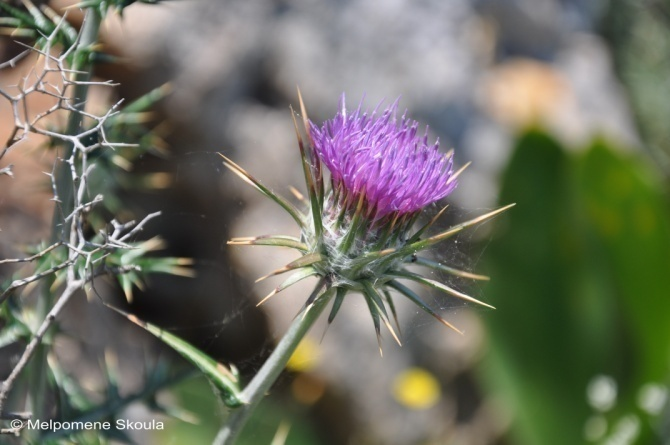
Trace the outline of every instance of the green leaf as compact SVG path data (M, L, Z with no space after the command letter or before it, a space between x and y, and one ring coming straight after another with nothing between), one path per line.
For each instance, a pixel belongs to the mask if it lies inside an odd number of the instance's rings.
M124 107L120 113L110 118L113 120L123 119L124 115L144 112L149 110L161 100L168 96L172 91L172 87L170 83L166 83L151 90Z
M361 193L351 222L346 233L342 239L338 248L339 252L348 253L357 237L357 234L364 222L363 211L363 204L365 195Z
M557 142L542 133L530 132L520 139L503 181L500 200L514 199L518 204L517 211L507 214L506 231L495 235L489 247L491 286L484 291L491 302L503 308L485 319L490 331L490 345L486 362L494 390L501 395L516 419L513 425L515 443L555 445L583 443L583 429L588 413L585 391L589 378L598 372L596 356L601 356L603 351L592 338L585 338L581 346L576 342L584 333L576 326L570 307L572 303L584 308L588 300L568 302L571 293L569 277L572 272L567 263L580 247L567 217L569 206L569 159ZM593 349L589 358L583 354L586 345Z
M407 279L411 280L446 293L450 295L468 302L474 303L491 309L495 309L495 307L467 295L437 281L426 278L418 274L406 271L398 271L391 274L390 275L396 278Z
M241 167L225 156L219 153L219 154L224 160L224 165L246 182L252 186L265 196L270 198L282 207L296 222L302 229L304 226L303 215L290 203L280 196L276 194L266 187L259 181L252 176Z
M262 277L256 280L257 283L269 277L281 274L288 272L292 270L299 269L304 267L313 265L320 262L324 260L324 256L319 253L309 253L288 264L285 266L274 271L269 274Z
M375 332L377 338L380 355L383 356L380 328L381 324L380 322L381 316L379 309L374 303L371 297L367 293L364 293L364 298L367 304L373 321Z
M314 235L315 239L321 239L323 230L322 221L322 213L321 202L317 188L316 178L313 171L312 162L315 157L311 152L306 152L312 147L308 146L307 149L300 134L293 110L291 108L291 113L293 120L296 135L298 142L305 180L309 195L309 200L314 228ZM304 105L300 97L301 106L304 114ZM307 130L307 122L304 122ZM317 159L317 163L321 162Z
M252 245L273 246L293 248L302 252L305 253L309 250L308 246L303 243L298 239L290 236L276 235L268 236L248 237L245 238L241 237L231 239L228 243L230 245Z
M508 210L517 204L509 204L470 220L453 226L447 230L423 240L416 241L397 248L392 248L380 251L374 251L364 255L354 260L352 266L352 270L360 270L364 267L373 262L378 260L382 264L388 264L396 259L406 257L446 240L466 229L484 222Z
M419 257L415 257L406 262L410 263L428 267L432 269L444 272L458 277L476 280L488 281L489 277L481 275L475 274L465 271L459 270L431 260L425 258Z
M412 236L408 241L410 244L418 241L425 231L429 229L443 214L448 208L448 205L444 207L415 233Z
M7 346L16 342L22 339L29 339L32 333L31 332L26 325L17 320L12 323L4 326L1 332L0 330L0 348Z
M396 309L392 297L390 293L387 289L384 289L383 291L385 299L391 310L399 335L402 335L399 323Z
M311 267L306 267L297 271L291 275L283 282L257 304L258 307L265 302L270 298L280 292L302 280L311 276L317 275L317 271Z
M597 413L587 402L586 387L598 375L610 376L617 384L616 406L603 415L609 427L602 440L614 434L613 428L623 416L634 414L640 419L640 432L635 443L656 443L652 431L655 423L639 409L638 398L644 384L666 381L670 371L670 216L657 172L643 159L617 150L598 140L577 155L564 149L553 139L537 130L521 136L504 178L500 201L517 202L519 207L496 226L503 231L494 234L488 248L487 266L492 280L483 293L501 310L485 318L489 333L489 348L482 369L487 381L514 419L512 426L514 443L556 445L584 442L584 428L589 417Z
M462 335L463 333L458 329L450 323L443 318L434 310L420 298L417 294L407 287L396 281L391 281L387 283L387 286L399 292L427 313L434 317L446 326Z
M328 324L331 324L339 311L347 293L347 289L338 287L336 292L336 296L328 318Z
M189 343L154 325L140 320L136 317L111 306L106 306L122 315L130 321L151 333L170 346L184 357L188 361L202 371L221 393L224 403L230 407L235 407L242 404L240 397L240 390L238 380L234 373L223 365L217 362L212 358Z
M375 307L375 312L379 314L382 321L386 326L399 346L402 346L401 342L399 338L393 329L392 325L390 324L388 315L382 299L378 291L368 280L363 282L364 288L364 292L365 296L369 299L369 305L370 303Z

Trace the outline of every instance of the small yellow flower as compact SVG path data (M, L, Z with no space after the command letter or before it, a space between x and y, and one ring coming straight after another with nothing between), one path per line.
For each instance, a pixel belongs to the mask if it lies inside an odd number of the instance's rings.
M427 370L416 367L412 367L402 372L395 378L392 389L393 396L400 404L410 409L421 410L430 408L438 402L441 396L441 390L440 385L436 378Z
M296 372L305 372L313 370L318 363L319 351L317 344L313 340L306 336L300 343L295 351L290 358L287 364L287 369Z

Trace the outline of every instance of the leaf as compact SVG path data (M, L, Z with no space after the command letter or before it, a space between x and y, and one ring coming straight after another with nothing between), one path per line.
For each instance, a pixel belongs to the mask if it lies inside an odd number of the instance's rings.
M330 313L328 319L329 326L333 321L339 311L342 304L344 300L344 298L347 294L347 290L338 286L335 299Z
M298 141L305 180L309 195L309 201L312 214L313 226L314 224L315 239L321 239L321 235L323 230L322 221L322 210L316 183L316 179L314 176L311 163L314 156L307 152L300 134L293 110L291 108L291 113L293 120L296 136ZM301 97L301 106L303 106L302 101Z
M374 305L376 312L380 314L382 322L384 323L399 346L403 346L400 340L389 321L389 318L382 300L376 288L366 280L363 283L365 290L365 295L370 298L371 303Z
M285 273L286 272L297 269L312 265L320 262L324 260L323 254L318 253L310 253L303 256L281 268L276 270L265 276L258 278L255 282L259 282L269 277Z
M426 278L418 274L405 271L399 271L389 274L395 277L400 278L409 279L432 288L436 289L463 300L483 306L491 309L495 309L495 307L460 292L440 282Z
M268 300L268 299L287 288L300 281L311 276L317 275L317 271L311 267L307 267L303 269L298 271L290 276L281 284L260 301L256 306L259 306Z
M385 289L384 288L383 292L388 305L391 310L399 335L402 335L400 327L396 310L392 297L389 291Z
M509 204L470 220L456 225L441 233L430 237L426 239L417 241L397 250L403 250L407 252L417 252L447 239L466 229L484 222L508 210L517 204Z
M485 292L490 301L501 306L502 310L483 320L488 324L490 347L486 362L489 367L487 376L516 418L513 427L516 443L555 445L584 442L583 429L588 413L585 391L589 375L597 373L594 358L602 354L602 350L592 350L590 358L583 356L583 347L594 339L584 339L582 345L577 344L581 329L575 329L568 299L571 292L571 270L567 263L577 247L573 229L568 223L568 184L570 161L556 141L542 133L530 132L520 139L503 181L500 200L513 199L519 204L517 211L509 214L505 233L494 237L488 249L491 285ZM571 372L565 372L568 363ZM586 299L579 306L584 307Z
M589 416L602 414L589 407L585 389L597 375L607 375L617 384L616 405L602 416L610 427L599 443L609 443L615 426L626 415L639 414L639 433L634 443L657 443L653 430L655 421L641 411L638 402L641 388L649 382L667 382L670 345L670 216L663 185L651 163L638 154L624 153L601 141L596 141L578 153L566 150L544 133L532 131L521 137L504 177L500 200L518 202L518 209L506 216L503 233L495 233L487 247L486 265L492 279L484 293L501 310L485 318L490 346L481 369L487 383L511 413L514 443L553 445L584 442L584 426Z
M237 237L230 240L227 244L232 245L250 245L273 246L293 248L302 252L305 253L309 250L308 246L303 243L298 239L290 236L276 235L265 235L267 236L247 237Z
M380 328L381 324L380 323L381 316L378 309L372 300L370 296L366 293L364 293L364 298L367 304L372 318L377 339L379 348L380 356L383 356L383 352L382 348Z
M453 330L462 335L464 333L458 329L439 315L439 314L423 301L417 294L407 287L396 281L391 281L387 283L387 287L388 286L404 295L423 310L438 320L443 324Z
M357 233L358 233L364 220L363 213L364 193L361 193L359 197L357 205L352 220L350 224L347 232L344 236L338 247L339 252L348 253L350 249L357 237Z
M445 240L472 226L482 223L498 215L515 206L515 204L509 204L470 220L456 225L441 233L426 239L413 242L398 248L393 248L380 251L375 251L364 255L353 261L352 270L359 270L374 261L380 261L386 264L396 259L414 254L429 247Z
M24 339L29 339L31 335L31 332L26 325L22 324L17 320L12 323L4 325L0 334L0 348L3 348L20 340Z
M409 263L416 264L421 266L425 266L436 270L448 273L455 276L476 280L488 281L490 278L486 276L475 274L465 271L459 270L431 260L425 258L419 257L415 257L411 260L407 262Z
M241 167L225 156L220 153L219 154L224 160L224 165L246 182L255 188L264 195L279 204L296 222L301 228L304 228L304 222L301 213L290 203L280 196L276 194L266 187L259 181L252 176Z
M232 371L192 345L178 337L152 324L140 320L135 316L122 311L112 306L105 304L106 306L120 314L130 321L146 330L170 346L192 364L202 371L208 378L220 391L225 404L230 407L235 407L239 406L243 403L240 397L241 393L238 381Z
M443 214L447 210L449 206L448 205L444 207L424 225L418 230L412 236L408 241L409 244L418 241L425 231L429 229Z

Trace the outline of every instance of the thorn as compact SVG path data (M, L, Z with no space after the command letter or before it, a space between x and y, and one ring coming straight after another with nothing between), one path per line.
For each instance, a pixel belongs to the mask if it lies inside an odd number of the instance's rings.
M258 283L270 277L280 274L289 270L291 270L285 267L283 267L272 272L255 280L255 283Z
M461 335L464 335L464 333L453 325L441 317L437 315L436 314L436 318L442 323L449 328Z
M294 196L299 200L303 202L306 202L304 195L301 194L295 187L291 186L289 186L289 189Z
M392 327L392 326L388 320L384 319L384 322L391 334L397 343L398 345L402 347L402 344L399 338L394 331Z
M431 245L441 241L465 229L488 220L502 213L515 206L515 202L480 216L460 224L458 224L439 234L433 236L423 241L416 242L419 243L427 241Z
M258 238L256 237L236 237L238 238L233 238L227 241L228 246L229 245L246 245L250 244Z
M308 137L310 137L310 131L308 123L309 121L308 117L300 89L301 88L297 87L297 92L299 100L300 107L300 111L302 115L303 120L303 124Z
M258 307L260 306L273 296L279 292L279 288L276 288L271 292L264 298L258 303L257 302L256 307Z
M328 322L324 328L320 339L319 344L321 345L330 326L332 322Z
M475 280L486 281L490 281L490 277L485 275L476 274L465 271L461 271L461 275L463 278L467 278Z
M472 162L470 162L472 161L468 162L464 165L458 170L447 180L447 184L451 183L452 182L457 179L458 176L462 173L470 166Z

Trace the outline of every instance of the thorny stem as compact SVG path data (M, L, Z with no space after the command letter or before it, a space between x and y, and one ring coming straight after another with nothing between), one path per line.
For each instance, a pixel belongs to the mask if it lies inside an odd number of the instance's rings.
M71 281L61 295L59 299L51 309L45 318L32 339L24 351L19 360L7 379L3 383L0 389L0 413L2 413L4 402L15 381L26 366L30 359L37 350L44 336L50 327L56 317L74 294L81 286L82 282L78 280L76 281ZM45 394L38 394L42 401Z
M72 98L74 111L70 113L65 133L67 135L75 135L79 134L83 120L82 112L85 107L89 84L92 74L92 63L89 56L85 52L97 42L102 18L100 11L94 7L90 7L86 11L81 32L74 55L72 70L73 93ZM68 233L67 228L58 228L60 221L69 215L73 209L73 181L70 165L66 162L61 162L56 173L56 180L58 184L58 197L60 204L55 210L52 229L52 241L56 242L62 233ZM74 144L68 143L62 156L63 160L71 159Z
M282 338L273 352L258 372L242 392L240 397L244 404L231 413L214 440L213 445L233 445L248 420L262 399L284 369L289 359L309 329L318 318L325 308L333 293L334 288L330 288L314 302L314 304L298 314L286 333Z
M78 289L84 285L85 280L74 280L74 274L69 271L66 287L56 303L49 289L53 281L48 279L44 287L44 294L37 304L36 313L43 321L8 378L2 384L0 390L0 413L3 413L3 407L8 395L16 380L33 356L30 390L31 396L31 408L35 418L43 418L46 381L46 361L47 349L41 345L42 340L51 336L49 329L58 314ZM83 120L83 115L90 79L92 75L92 64L87 52L97 41L102 18L100 10L96 8L87 8L81 33L74 52L74 60L72 65L73 75L72 79L73 87L72 99L74 103L65 132L66 135L76 135L80 131ZM74 182L71 166L68 162L61 162L55 176L58 203L53 214L51 242L56 243L62 240L63 235L70 234L73 238L74 217L69 223L64 219L75 209ZM74 162L74 145L70 143L66 147L61 159Z
M89 82L92 76L92 63L87 51L97 42L102 18L101 11L97 8L91 7L86 10L80 35L73 54L72 73L73 89L72 100L74 109L70 112L65 135L76 135L80 130L83 120L83 115L79 112L84 110L89 86ZM57 169L55 179L57 186L58 200L54 210L52 225L51 242L58 242L62 236L71 232L71 228L76 224L74 219L69 222L64 220L75 208L74 181L70 163L61 161ZM32 368L31 377L31 403L35 418L42 418L45 413L44 400L47 384L46 378L47 356L47 347L39 346ZM43 295L38 303L37 314L44 316L53 304L53 296L49 289L52 284L52 279L47 279L44 285ZM74 162L76 157L74 144L68 142L62 155L62 159ZM47 339L53 334L45 331ZM52 319L47 326L47 330L51 323Z

